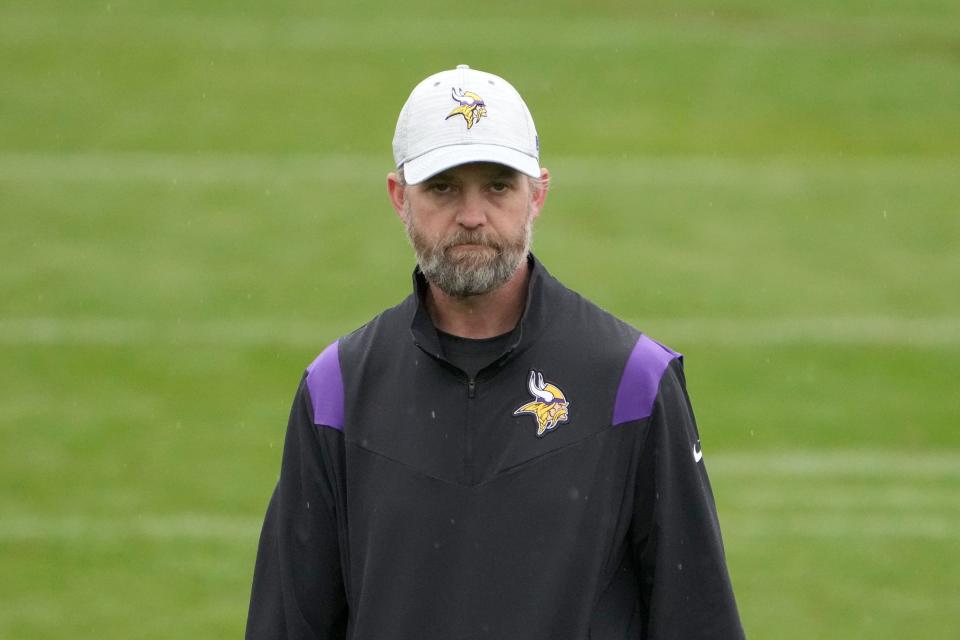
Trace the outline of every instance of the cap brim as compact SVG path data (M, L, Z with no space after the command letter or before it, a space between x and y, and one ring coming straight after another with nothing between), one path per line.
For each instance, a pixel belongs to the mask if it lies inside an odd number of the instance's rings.
M539 159L510 148L496 145L478 144L463 144L442 147L432 150L404 163L404 179L407 184L417 184L441 172L453 167L472 162L490 162L505 165L534 178L540 178Z

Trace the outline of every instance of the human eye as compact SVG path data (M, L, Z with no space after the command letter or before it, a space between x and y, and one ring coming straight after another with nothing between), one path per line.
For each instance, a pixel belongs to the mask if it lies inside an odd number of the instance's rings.
M432 193L437 194L447 194L451 192L453 188L451 183L443 181L431 181L427 186L427 190Z
M492 192L497 193L504 193L508 191L512 186L510 182L501 180L498 180L491 183L490 188Z

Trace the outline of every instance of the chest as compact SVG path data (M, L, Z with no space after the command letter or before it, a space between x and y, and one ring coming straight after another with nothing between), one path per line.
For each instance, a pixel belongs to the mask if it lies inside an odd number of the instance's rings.
M483 371L475 379L449 365L423 354L363 368L357 377L364 381L354 389L347 387L344 434L349 443L399 463L429 477L465 485L476 485L599 434L610 426L618 372L600 360L545 355L534 351L517 357L500 366Z

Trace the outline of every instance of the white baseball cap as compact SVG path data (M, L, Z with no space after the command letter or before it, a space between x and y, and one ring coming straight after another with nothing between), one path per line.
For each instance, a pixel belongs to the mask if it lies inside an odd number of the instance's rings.
M540 177L538 137L532 117L524 101L514 87L500 77L459 64L456 69L439 72L425 79L415 87L401 110L393 142L393 151L396 167L403 167L405 181L409 184L416 184L446 169L469 162L492 162L502 164L535 178Z

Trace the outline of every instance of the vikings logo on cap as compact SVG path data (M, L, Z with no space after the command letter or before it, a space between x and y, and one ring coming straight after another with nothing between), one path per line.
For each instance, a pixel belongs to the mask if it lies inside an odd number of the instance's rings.
M561 390L553 384L544 382L542 373L531 370L528 382L528 391L534 396L535 400L527 403L516 409L513 415L531 414L537 421L538 425L537 437L541 437L548 431L554 430L559 424L568 422L569 418L568 408L569 404Z
M474 125L478 123L481 118L487 115L484 101L480 96L470 91L465 91L453 87L451 97L459 105L448 114L445 119L448 119L456 115L462 115L466 121L466 125L468 130Z

